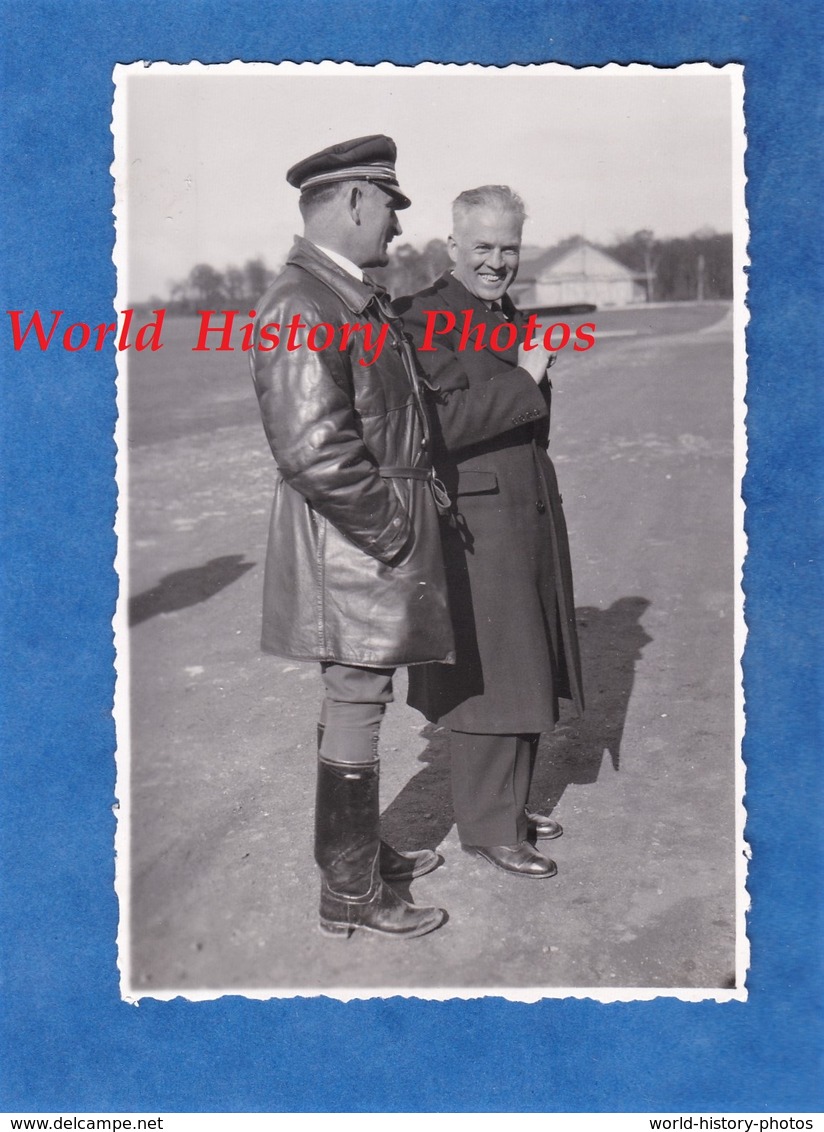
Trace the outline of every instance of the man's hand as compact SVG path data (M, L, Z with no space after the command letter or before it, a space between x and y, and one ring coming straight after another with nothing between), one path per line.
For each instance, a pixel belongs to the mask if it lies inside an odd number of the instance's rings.
M556 361L557 353L548 350L540 343L536 343L531 349L527 350L525 344L521 344L518 351L518 366L526 370L538 385L545 376L547 371Z

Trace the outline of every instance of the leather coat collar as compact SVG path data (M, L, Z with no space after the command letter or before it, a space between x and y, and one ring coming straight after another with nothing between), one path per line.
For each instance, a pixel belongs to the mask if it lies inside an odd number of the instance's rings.
M375 297L376 289L367 282L361 282L357 280L328 257L310 241L300 236L296 236L294 244L287 258L287 263L298 266L316 277L338 296L353 313L361 314Z

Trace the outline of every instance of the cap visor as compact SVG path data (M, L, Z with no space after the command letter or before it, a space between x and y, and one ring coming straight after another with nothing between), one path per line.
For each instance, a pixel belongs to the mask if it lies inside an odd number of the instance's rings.
M371 182L391 196L395 210L402 210L411 206L411 200L402 193L399 189L384 182L376 181Z

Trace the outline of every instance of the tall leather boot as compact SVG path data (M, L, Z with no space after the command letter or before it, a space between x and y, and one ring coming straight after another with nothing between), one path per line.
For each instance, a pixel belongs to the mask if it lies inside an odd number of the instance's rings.
M315 858L321 872L320 928L330 934L349 936L353 930L360 929L397 937L414 937L426 934L441 926L447 913L437 907L417 907L406 902L382 880L379 870L380 851L378 790L379 784L378 765L328 763L321 759L318 763L315 839Z
M431 872L440 864L442 859L436 851L429 849L407 852L397 850L381 838L379 865L380 874L383 879L392 882L410 881ZM317 748L319 759L325 725L321 721L317 725Z

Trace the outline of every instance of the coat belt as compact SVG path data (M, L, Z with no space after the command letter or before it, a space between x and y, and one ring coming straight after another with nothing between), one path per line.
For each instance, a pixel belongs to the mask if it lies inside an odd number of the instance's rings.
M382 478L397 478L423 480L429 480L432 476L432 469L395 466L388 467L380 467L379 472Z
M451 506L451 500L442 482L436 476L433 469L405 467L399 466L379 467L379 474L384 478L416 479L429 482L432 493L438 512L443 515L449 513Z

